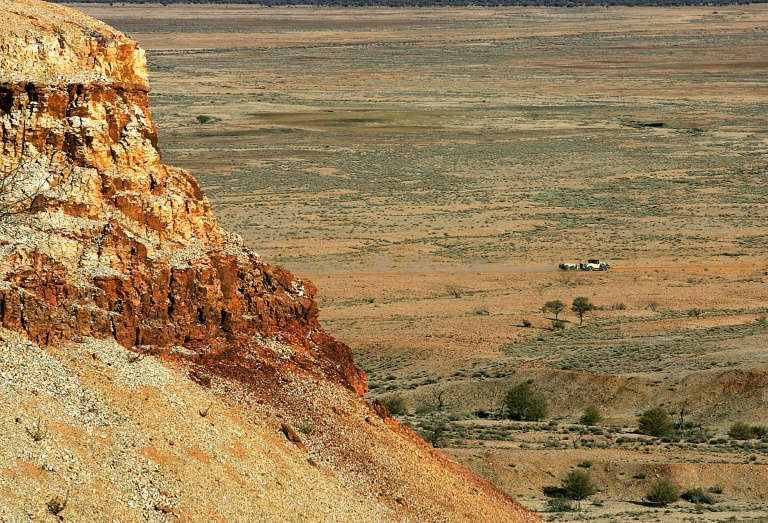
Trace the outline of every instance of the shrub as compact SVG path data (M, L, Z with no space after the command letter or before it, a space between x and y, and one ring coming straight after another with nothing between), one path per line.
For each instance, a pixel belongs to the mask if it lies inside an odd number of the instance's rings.
M655 407L644 412L639 418L638 428L641 433L657 437L661 437L668 436L674 428L674 424L668 412L663 407Z
M204 124L212 122L215 118L207 115L199 115L197 116L196 117L196 121L200 124Z
M565 329L565 324L563 321L559 320L555 320L552 322L552 326L553 330L561 330Z
M580 501L596 493L597 489L595 485L592 481L588 472L580 470L573 470L566 475L562 482L562 487L565 491L566 497L577 501L579 510L580 510Z
M746 440L753 439L755 436L754 428L742 422L736 422L730 427L728 434L731 438L739 440Z
M407 414L407 410L405 400L401 396L395 395L383 399L382 402L390 413L390 414L395 415L403 415Z
M591 426L596 424L602 421L602 414L596 406L592 405L585 409L579 421L582 424Z
M678 500L679 496L679 492L676 486L667 479L663 478L654 482L645 497L648 502L660 506L665 506Z
M552 498L546 501L545 512L570 512L574 511L573 504L568 500L564 498Z
M535 421L542 419L546 416L547 410L546 400L543 395L535 391L529 382L522 382L511 389L507 394L504 401L504 405L507 417L514 420Z
M701 488L693 488L695 489L690 489L682 494L680 497L686 501L697 504L713 504L716 502L713 496L712 496L706 492Z
M441 422L435 424L430 426L426 426L422 433L422 437L432 445L432 446L437 448L443 446L445 442L445 438L444 434L447 428L445 424Z
M532 325L533 324L529 321L530 320L524 319L522 321L522 327L526 328L530 328Z
M707 489L709 493L710 492L716 494L722 494L723 492L723 488L719 486L713 486L715 487L710 487Z

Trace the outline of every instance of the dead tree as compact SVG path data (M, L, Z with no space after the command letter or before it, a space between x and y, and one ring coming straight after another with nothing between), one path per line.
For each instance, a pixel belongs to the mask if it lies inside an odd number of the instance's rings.
M446 404L445 396L446 390L444 389L433 389L432 394L435 406L435 410L441 411L445 408Z
M59 177L65 174L65 169L61 168L54 163L55 155L48 157L47 161L40 161L43 155L25 161L23 155L16 164L0 170L0 221L4 221L13 216L26 213L30 211L36 199L43 194L54 178ZM38 168L43 172L34 173Z

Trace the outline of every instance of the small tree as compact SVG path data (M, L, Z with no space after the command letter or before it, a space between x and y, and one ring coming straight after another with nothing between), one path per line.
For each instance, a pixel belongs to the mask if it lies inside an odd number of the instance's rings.
M441 412L445 408L446 404L445 395L447 390L443 389L436 389L431 390L432 397L434 401L434 406L436 411Z
M548 301L542 306L541 311L545 314L549 312L555 315L555 320L558 321L558 315L565 309L566 305L562 301L558 300L554 300L552 301Z
M638 428L641 433L657 437L663 437L669 435L672 431L674 427L674 423L667 410L661 407L655 407L644 412L639 418Z
M582 424L591 426L601 422L602 420L602 414L596 406L592 405L584 409L584 412L579 421Z
M585 313L594 310L595 306L590 302L588 298L584 297L578 297L573 300L571 310L579 315L580 325L583 323L583 317Z
M545 417L547 412L547 403L545 397L534 390L530 383L523 382L510 389L505 398L504 405L508 417L513 420L536 421Z
M660 506L665 506L678 500L679 498L679 489L667 479L661 478L653 483L650 488L645 497L648 502Z
M577 501L577 510L580 510L580 504L582 500L596 493L597 489L588 472L581 470L573 470L566 475L562 482L562 486L568 499Z

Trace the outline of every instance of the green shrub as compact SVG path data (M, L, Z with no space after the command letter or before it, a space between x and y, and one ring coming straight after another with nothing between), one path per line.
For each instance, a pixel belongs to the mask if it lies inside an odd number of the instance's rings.
M405 400L400 396L397 395L393 396L389 396L382 399L382 403L385 405L389 412L393 415L403 415L407 414L407 410Z
M552 329L555 330L561 330L565 329L565 323L560 320L556 320L552 322Z
M526 328L530 328L532 325L533 324L529 321L530 320L524 319L522 321L522 327Z
M739 440L747 440L752 439L756 436L752 427L743 422L736 422L730 427L728 434L731 438Z
M602 421L602 414L596 406L593 405L586 408L583 413L579 421L582 424L591 426L596 424Z
M655 407L644 412L639 418L638 429L641 433L657 437L661 437L668 436L674 428L674 424L668 412L663 407Z
M679 498L679 492L677 487L667 479L662 478L654 482L645 497L648 502L660 506L665 506L678 500Z
M562 482L562 487L565 491L566 498L578 501L578 509L580 510L580 501L596 493L597 489L595 485L592 481L588 472L581 470L573 470L566 475Z
M543 395L535 391L529 382L522 382L511 389L507 394L504 401L504 406L507 417L514 420L531 421L535 421L545 418L547 411L547 402Z
M716 501L713 496L712 496L700 488L693 488L695 489L690 489L682 494L680 497L686 501L696 504L714 504Z
M546 501L545 512L571 512L575 510L572 503L568 500L564 498L552 498Z

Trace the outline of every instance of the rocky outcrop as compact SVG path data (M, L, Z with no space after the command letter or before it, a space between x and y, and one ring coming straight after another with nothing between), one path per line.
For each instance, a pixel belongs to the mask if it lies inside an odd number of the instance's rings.
M12 23L4 25L0 77L0 158L5 171L22 168L27 188L40 188L28 202L29 212L6 221L7 234L0 242L3 256L0 295L0 326L26 333L35 343L56 344L77 336L112 337L127 348L203 363L216 370L256 361L248 371L259 377L289 364L333 378L362 394L365 390L365 375L353 366L349 348L327 335L318 322L314 285L296 278L288 270L263 263L257 254L242 246L239 238L220 229L210 211L210 204L194 179L185 171L163 165L157 146L156 130L148 106L148 87L144 54L131 39L86 17L73 20L60 8L42 10L19 2L10 14Z

